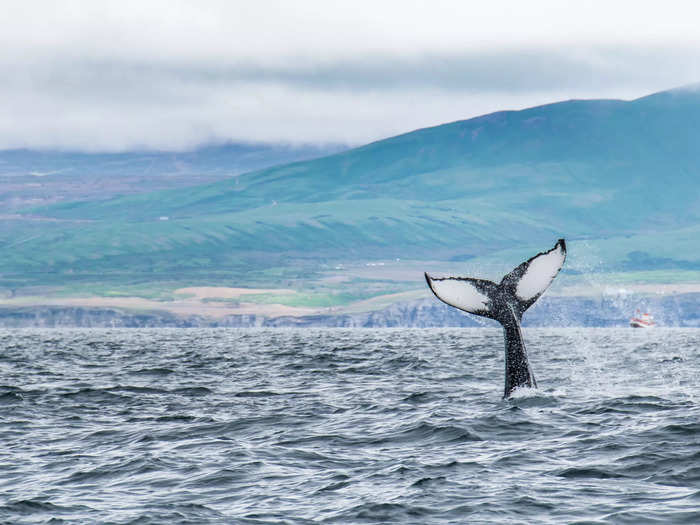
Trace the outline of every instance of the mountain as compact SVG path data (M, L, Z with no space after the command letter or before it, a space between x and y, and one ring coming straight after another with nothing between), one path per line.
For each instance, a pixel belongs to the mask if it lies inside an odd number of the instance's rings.
M0 150L0 209L8 213L25 207L93 199L101 200L131 194L210 183L242 173L280 164L327 155L344 149L340 145L303 146L229 143L182 152L148 151L136 151L112 153L93 153L49 150Z
M21 234L4 235L0 268L6 279L71 279L113 275L147 278L210 278L240 284L251 280L296 275L299 265L392 258L419 260L465 261L504 252L525 254L535 247L546 247L562 236L597 253L607 270L626 271L656 269L700 270L700 90L688 88L663 92L635 100L573 100L517 111L506 111L423 129L325 157L258 170L200 186L23 209ZM573 269L597 264L573 252Z

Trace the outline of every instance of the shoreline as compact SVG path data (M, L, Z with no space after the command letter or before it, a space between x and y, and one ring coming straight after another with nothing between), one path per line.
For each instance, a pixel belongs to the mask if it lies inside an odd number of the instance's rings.
M165 302L151 301L119 301L120 306L105 305L97 301L86 305L76 298L75 303L64 300L52 304L0 303L0 327L265 327L461 327L496 326L492 321L468 315L428 297L387 304L377 303L375 309L364 311L321 309L302 309L289 307L269 308L276 305L255 305L242 310L216 306L209 309L198 309L193 306L167 309ZM524 315L523 326L588 327L627 326L630 318L638 308L653 314L659 327L670 326L700 326L700 292L650 295L626 294L593 297L585 296L545 295Z

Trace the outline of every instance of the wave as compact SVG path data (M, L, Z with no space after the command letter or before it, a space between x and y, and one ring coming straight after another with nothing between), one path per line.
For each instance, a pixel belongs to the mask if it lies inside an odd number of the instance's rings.
M4 386L0 386L0 435L5 449L0 454L0 523L144 523L175 525L182 523L418 523L428 525L452 523L700 523L700 396L696 394L700 367L700 331L661 331L630 336L627 330L528 330L528 346L540 389L518 391L512 399L502 400L503 362L501 333L491 330L372 331L368 330L195 330L1 332L0 351Z

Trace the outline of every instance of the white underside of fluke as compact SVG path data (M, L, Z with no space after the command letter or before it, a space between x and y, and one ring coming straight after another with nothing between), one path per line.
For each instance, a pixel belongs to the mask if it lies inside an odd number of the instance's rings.
M560 244L553 250L538 256L531 260L527 269L517 283L516 290L516 295L520 300L527 301L543 293L548 287L557 275L564 263L566 255Z
M488 306L489 298L480 292L470 281L466 280L452 278L448 278L437 280L429 277L431 287L436 296L444 302L459 309L472 313L488 310Z
M537 255L519 265L503 278L500 284L496 284L491 281L466 277L431 277L426 272L426 278L431 289L441 301L467 312L488 317L499 314L507 305L518 319L537 299L547 289L563 266L566 256L566 248L564 240L560 239L551 250Z

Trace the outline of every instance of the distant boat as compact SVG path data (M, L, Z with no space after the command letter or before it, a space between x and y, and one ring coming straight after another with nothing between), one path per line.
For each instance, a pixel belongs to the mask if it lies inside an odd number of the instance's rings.
M648 313L641 313L637 310L634 317L630 318L630 326L634 328L653 328L656 324L653 319L653 317Z

